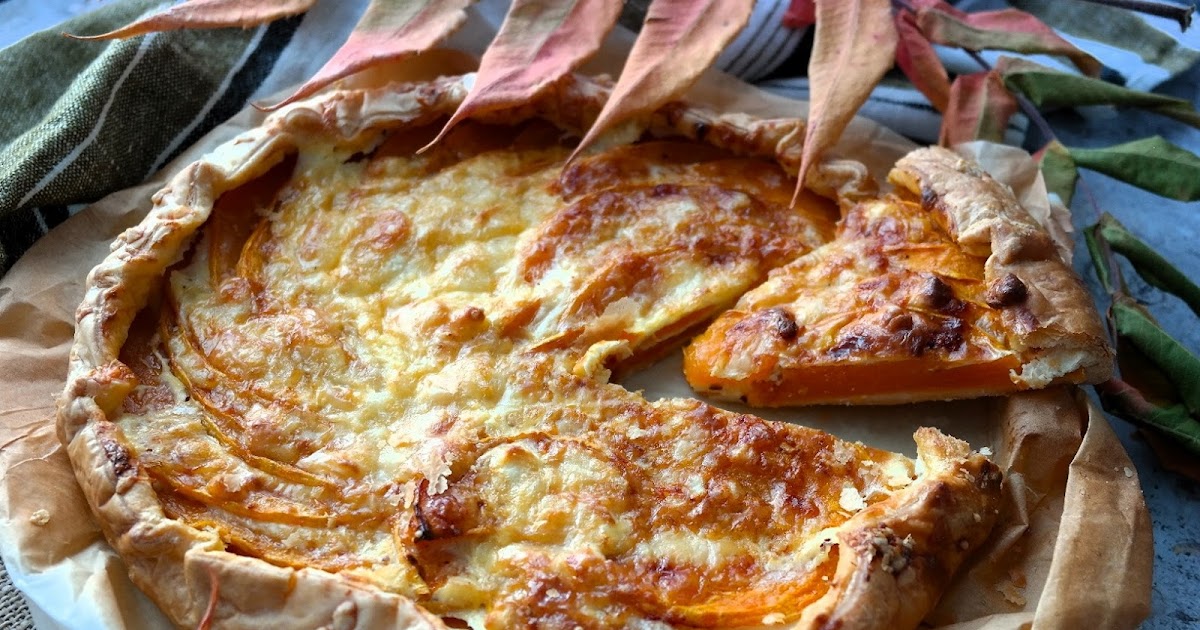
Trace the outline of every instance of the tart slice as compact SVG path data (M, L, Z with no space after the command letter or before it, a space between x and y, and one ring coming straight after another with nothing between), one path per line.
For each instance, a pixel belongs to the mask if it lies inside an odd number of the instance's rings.
M1010 190L969 161L941 147L915 151L898 162L889 177L897 191L850 207L831 242L771 273L769 280L743 296L735 308L721 315L685 352L685 372L691 386L708 396L762 406L895 403L992 395L1062 383L1098 382L1110 375L1112 355L1087 291L1068 265L1061 260L1048 233L1017 202Z

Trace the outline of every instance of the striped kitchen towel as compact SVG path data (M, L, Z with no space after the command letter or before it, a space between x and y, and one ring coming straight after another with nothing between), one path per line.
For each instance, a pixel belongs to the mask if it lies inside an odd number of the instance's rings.
M215 126L251 102L264 99L314 74L346 37L368 0L320 0L308 14L245 30L176 31L110 43L70 40L60 33L94 34L110 30L170 4L164 0L0 0L0 135L0 274L40 236L83 206L111 192L137 184ZM1115 9L1100 19L1078 19L1107 9L1076 0L1058 0L1054 3L1018 0L1012 3L1037 14L1121 73L1128 85L1146 90L1190 67L1200 58L1200 44L1195 33L1180 35L1178 27ZM789 0L758 0L749 25L717 61L720 68L787 96L803 99L808 94L804 73L812 36L781 24ZM919 93L900 82L888 81L876 89L863 114L920 141L936 140L940 118ZM471 9L494 30L508 6L503 0L480 0ZM448 45L479 53L487 37L475 32L456 35ZM648 0L628 0L621 23L638 28ZM986 0L965 0L958 5L970 9L1003 4ZM1019 122L1010 129L1010 141L1019 142L1024 129ZM55 20L74 15L68 21L48 29Z

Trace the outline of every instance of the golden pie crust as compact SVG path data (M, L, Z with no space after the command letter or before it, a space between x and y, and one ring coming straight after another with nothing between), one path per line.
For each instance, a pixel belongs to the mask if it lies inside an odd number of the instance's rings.
M156 197L148 218L122 235L87 280L58 427L96 519L137 583L180 626L246 627L669 627L912 628L929 612L963 558L986 537L995 519L1002 475L985 457L931 428L916 432L918 461L801 427L728 412L692 399L646 400L609 379L663 353L778 268L831 238L835 206L811 195L790 211L795 123L722 117L675 104L653 115L644 142L594 151L564 170L570 137L599 111L606 88L576 78L523 110L464 126L426 154L413 154L467 94L463 78L383 89L341 91L289 107L182 171ZM829 161L815 169L808 186L829 197L850 201L874 193L860 164Z

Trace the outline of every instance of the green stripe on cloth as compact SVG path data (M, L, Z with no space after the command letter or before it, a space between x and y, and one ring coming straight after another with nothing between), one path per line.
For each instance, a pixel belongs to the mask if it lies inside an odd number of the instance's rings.
M96 11L64 23L61 27L33 34L0 51L0 148L4 148L18 136L38 123L51 110L75 79L105 51L104 45L65 38L61 33L87 34L103 32L132 21L149 10L164 4L161 0L130 0L106 4Z
M108 193L140 183L163 154L176 150L177 135L195 132L197 119L204 116L260 40L266 27L247 30L178 31L113 42L80 42L62 37L58 28L30 37L0 52L0 85L39 85L26 106L15 104L0 108L0 137L13 138L0 151L0 230L20 229L34 208L45 205L66 205L94 200ZM77 33L98 33L119 26L162 4L145 0L127 0L69 22L61 28ZM0 269L6 269L20 252L0 250Z

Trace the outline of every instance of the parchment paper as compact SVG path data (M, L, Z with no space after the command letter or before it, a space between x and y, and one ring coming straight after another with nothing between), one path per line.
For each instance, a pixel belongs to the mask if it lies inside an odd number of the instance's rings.
M1074 387L999 398L894 407L824 407L799 411L759 410L763 417L799 422L874 446L915 454L911 436L916 427L929 424L991 451L1006 473L1004 507L992 536L965 566L926 623L943 628L1078 628L1086 620L1090 630L1133 627L1149 613L1152 552L1151 529L1135 469L1105 420ZM53 404L63 385L74 320L87 272L107 254L110 241L142 217L168 175L261 120L262 115L250 108L212 132L146 184L106 197L54 230L25 255L0 283L0 550L16 586L26 594L43 628L159 628L169 626L163 614L129 582L120 560L101 538L54 430ZM960 148L981 158L986 168L1011 185L1027 206L1069 244L1062 213L1051 209L1035 165L1021 150L993 145L973 145ZM795 117L804 106L713 74L689 96L731 112L745 112L764 117ZM835 152L865 161L878 176L912 144L872 122L856 119ZM693 395L682 378L678 354L625 381L651 398ZM404 71L412 79L438 64L435 56ZM379 81L389 73L377 71L366 81Z

